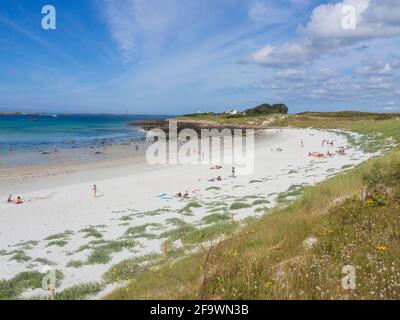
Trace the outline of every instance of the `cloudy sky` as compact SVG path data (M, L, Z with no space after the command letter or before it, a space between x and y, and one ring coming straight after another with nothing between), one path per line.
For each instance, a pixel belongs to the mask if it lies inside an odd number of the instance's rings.
M400 0L345 0L341 1L297 0L83 0L76 1L58 0L0 0L0 111L85 112L123 113L127 107L130 113L145 114L176 114L200 111L222 111L234 108L240 109L266 102L270 103L285 102L292 112L309 111L352 110L392 112L400 110ZM42 6L46 4L53 4L57 11L57 30L42 30ZM349 20L354 13L355 21Z

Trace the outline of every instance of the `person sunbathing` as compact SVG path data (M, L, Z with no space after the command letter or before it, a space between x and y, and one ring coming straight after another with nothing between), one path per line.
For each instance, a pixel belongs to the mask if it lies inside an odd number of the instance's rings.
M222 180L221 176L218 176L218 177L210 179L208 179L209 182L222 181Z
M16 199L12 199L12 195L10 195L7 201L9 203L19 204L23 204L24 203L20 197L19 195Z
M324 156L324 154L318 152L314 152L310 153L309 151L309 156L315 157L319 158Z

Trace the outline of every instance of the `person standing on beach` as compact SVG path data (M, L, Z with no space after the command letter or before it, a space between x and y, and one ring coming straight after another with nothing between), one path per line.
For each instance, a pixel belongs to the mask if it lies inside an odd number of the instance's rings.
M92 189L94 197L95 199L97 196L97 188L96 184L94 184Z
M232 167L232 177L235 177L235 167Z

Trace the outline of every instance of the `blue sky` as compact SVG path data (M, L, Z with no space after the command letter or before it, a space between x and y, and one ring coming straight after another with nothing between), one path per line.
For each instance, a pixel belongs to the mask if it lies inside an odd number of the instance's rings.
M264 0L102 0L0 0L0 111L83 112L95 112L123 113L127 106L130 113L145 114L176 114L200 111L221 111L244 108L265 102L272 103L285 102L292 112L310 111L351 110L393 112L400 111L400 5L398 0L344 0L340 1L294 0L268 1ZM57 14L57 30L46 30L41 29L41 8L48 3L56 7ZM356 27L353 31L344 29L341 24L343 17L342 7L350 5L355 9Z

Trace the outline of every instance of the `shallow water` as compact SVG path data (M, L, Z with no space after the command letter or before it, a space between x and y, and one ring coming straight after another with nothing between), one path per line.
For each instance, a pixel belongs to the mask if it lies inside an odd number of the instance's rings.
M91 148L122 144L128 141L136 141L145 139L145 134L140 129L140 127L128 125L128 122L146 120L162 120L169 117L159 115L151 116L129 115L96 115L76 114L72 115L58 114L22 114L18 115L0 115L0 155L3 164L22 164L26 154L40 154L50 152L57 150L68 150L80 148ZM38 156L38 160L30 159L26 159L31 164L41 160Z

